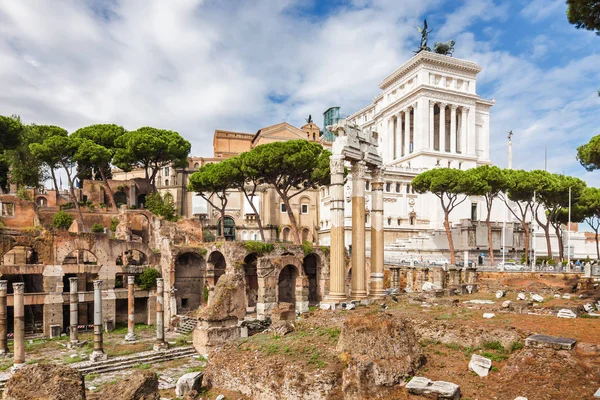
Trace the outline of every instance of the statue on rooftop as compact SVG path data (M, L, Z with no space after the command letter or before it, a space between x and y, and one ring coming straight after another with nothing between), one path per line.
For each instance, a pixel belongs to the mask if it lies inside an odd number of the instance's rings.
M309 123L309 124L313 122L311 114L310 113L308 119L306 119L306 122Z
M434 51L435 53L445 55L452 56L454 49L455 42L454 40L450 40L446 42L435 42L434 47Z
M423 24L423 28L419 27L417 27L417 29L421 35L422 36L421 41L419 48L415 53L418 53L425 50L426 51L431 51L431 50L427 45L428 38L428 34L432 32L432 30L428 30L428 25L426 19L425 19Z

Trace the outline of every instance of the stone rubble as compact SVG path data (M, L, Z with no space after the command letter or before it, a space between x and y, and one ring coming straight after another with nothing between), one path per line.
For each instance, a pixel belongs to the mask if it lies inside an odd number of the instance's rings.
M461 395L459 386L453 383L442 381L432 381L424 377L415 377L405 386L409 393L419 395L436 394L438 399L460 400Z
M522 396L518 396L518 397L513 400L528 400L527 398Z
M497 299L499 299L505 296L506 292L507 291L502 290L498 290L495 295Z
M464 303L475 304L495 304L495 302L490 300L475 299L473 300L469 300L464 302Z
M424 282L422 286L422 291L430 291L439 290L439 289L436 285L431 282Z
M203 373L201 372L192 372L184 375L179 378L176 385L176 396L181 397L192 391L200 391L202 385Z
M594 395L594 397L596 397L600 398L600 388L599 388Z
M561 296L563 297L561 298L565 299L569 299L571 298L570 294L565 294Z
M531 299L537 302L543 302L544 298L541 296L537 294L532 294L531 297Z
M588 303L583 305L584 310L589 313L590 312L594 311L594 307L592 303Z
M523 293L519 293L517 297L518 300L526 300L526 295Z
M476 354L472 354L472 356L468 366L470 371L475 372L478 376L483 377L487 376L492 366L492 361L485 357Z
M509 308L511 304L511 301L509 300L507 300L503 302L502 305L503 308Z
M490 319L495 317L495 314L493 313L484 313L483 316L484 319Z
M558 318L576 318L577 316L572 310L564 308L559 311L557 315Z
M533 335L526 338L525 343L526 347L545 348L552 348L558 350L569 350L573 349L576 342L576 339L548 336L550 335L541 335Z

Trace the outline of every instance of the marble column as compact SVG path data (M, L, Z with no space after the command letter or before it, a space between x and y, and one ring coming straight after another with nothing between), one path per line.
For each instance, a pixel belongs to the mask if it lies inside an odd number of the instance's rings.
M163 278L157 278L156 301L156 342L154 345L154 349L155 351L167 349L168 345L164 340L164 282Z
M395 134L393 128L393 118L389 117L387 121L387 147L385 151L385 153L387 156L386 162L389 162L394 159L395 145Z
M404 143L405 155L406 155L410 154L410 148L411 120L411 109L410 107L405 110L404 111L404 128L405 132Z
M352 167L352 264L351 298L355 299L362 299L367 297L365 263L366 265L365 238L365 175L366 163L363 161L357 161Z
M105 360L107 357L103 350L103 328L102 305L102 280L93 280L94 292L94 342L93 351L90 357L90 361L96 361Z
M344 230L344 155L332 155L330 159L330 165L331 183L330 187L331 199L331 226L330 235L331 239L330 250L330 280L329 293L327 296L327 301L334 302L342 301L346 299L345 286L346 265L345 260L346 251L345 247Z
M385 293L383 285L384 272L384 242L383 219L383 182L381 169L377 169L372 172L371 191L372 189L371 204L371 286L370 295L373 297L382 297Z
M440 103L439 106L440 110L439 115L439 137L440 149L441 153L446 151L446 137L445 126L446 128L445 121L445 110L446 104L444 103Z
M395 120L394 124L395 144L395 155L394 159L401 158L404 154L403 136L402 133L403 132L402 125L402 114L398 113Z
M461 110L461 115L460 144L460 150L462 154L467 154L467 120L466 116L467 112L468 112L466 107L462 107Z
M135 287L135 275L128 275L127 279L128 297L128 332L125 338L126 341L133 341L137 340L135 333L135 299L134 295Z
M429 150L435 150L435 134L434 115L435 117L434 110L435 102L430 101L429 104Z
M457 147L456 148L457 143L456 136L457 136L456 115L457 106L455 105L451 105L450 107L451 111L450 136L450 152L452 153L456 153Z
M0 356L9 354L7 335L8 331L7 318L7 297L8 281L4 280L0 280Z
M79 306L78 301L78 278L76 277L69 278L70 296L70 346L75 346L79 344L78 337L78 310Z
M24 312L24 282L13 283L14 322L14 364L13 368L17 369L24 365L25 361L25 335Z

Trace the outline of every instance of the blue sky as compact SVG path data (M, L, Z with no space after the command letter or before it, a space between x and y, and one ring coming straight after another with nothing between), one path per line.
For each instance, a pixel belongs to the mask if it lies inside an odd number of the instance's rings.
M575 159L576 147L600 132L600 97L600 39L591 32L578 30L566 21L564 0L499 1L487 0L446 1L434 0L275 1L129 0L65 0L59 1L5 0L0 3L0 114L19 114L25 122L60 125L71 131L88 124L111 122L132 129L147 125L178 131L192 142L194 155L211 156L214 129L254 132L262 127L284 121L300 127L310 113L318 124L322 124L322 112L331 105L340 105L345 115L365 106L378 94L378 82L412 56L420 37L415 28L426 17L432 30L431 41L456 40L455 56L477 62L484 68L478 79L478 92L482 97L496 100L491 119L492 160L499 166L506 166L506 131L514 130L514 167L529 169L544 167L544 146L548 146L548 170L580 176L593 185L600 185L600 172L586 173Z

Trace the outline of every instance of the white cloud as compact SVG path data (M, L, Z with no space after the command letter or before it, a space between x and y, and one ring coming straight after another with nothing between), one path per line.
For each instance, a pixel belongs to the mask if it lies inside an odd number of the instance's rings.
M526 2L526 6L521 10L521 15L534 21L539 21L550 17L557 14L557 12L562 12L564 16L564 10L566 9L565 2L560 0L530 0Z

